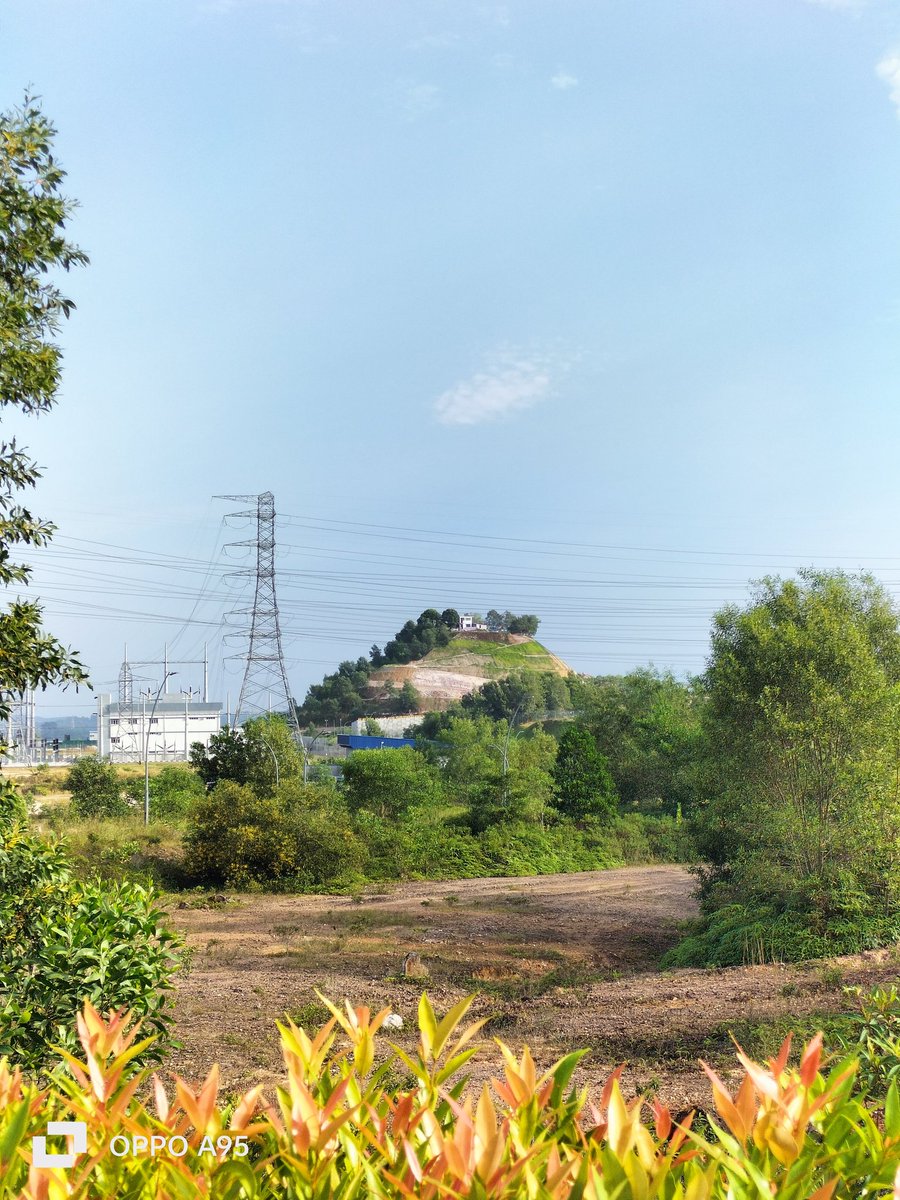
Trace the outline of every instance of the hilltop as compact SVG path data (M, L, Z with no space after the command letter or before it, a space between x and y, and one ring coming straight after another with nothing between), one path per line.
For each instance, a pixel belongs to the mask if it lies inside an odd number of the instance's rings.
M311 727L342 724L363 716L407 715L444 709L488 683L525 671L563 678L573 673L567 664L534 639L540 619L535 615L490 610L484 620L477 614L460 614L452 608L439 612L434 608L425 610L416 621L409 620L383 648L373 644L368 656L342 662L334 673L325 676L321 684L311 684L303 703L296 706L300 724Z
M513 671L551 672L562 677L574 674L569 666L534 638L519 634L470 630L454 634L447 645L435 647L422 658L409 663L387 665L372 669L366 690L367 699L372 701L389 700L395 690L408 683L420 697L419 712L441 710L489 681L505 677Z

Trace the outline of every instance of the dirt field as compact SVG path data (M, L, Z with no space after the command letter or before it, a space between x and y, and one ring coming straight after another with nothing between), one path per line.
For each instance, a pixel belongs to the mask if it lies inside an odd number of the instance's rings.
M707 1102L709 1092L697 1061L699 1056L727 1067L734 1061L728 1032L782 1018L838 1011L847 1006L841 985L858 983L866 987L898 979L897 957L889 950L807 967L762 966L715 971L687 970L659 973L659 957L678 938L678 924L695 913L691 877L679 867L659 866L536 878L405 884L358 902L346 897L244 897L197 901L205 907L174 907L172 916L194 951L191 969L178 978L177 1035L186 1048L173 1054L167 1066L190 1078L199 1078L217 1060L229 1090L278 1077L280 1060L274 1022L287 1012L309 1029L325 1019L313 989L377 1009L389 1004L408 1022L397 1043L410 1046L416 1039L409 1031L423 984L402 978L404 954L418 953L431 974L426 986L439 1011L467 993L480 992L473 1012L490 1018L485 1047L472 1064L476 1080L495 1072L497 1056L488 1034L518 1046L527 1040L543 1067L574 1048L591 1049L578 1078L596 1085L620 1060L630 1063L625 1078L630 1090L652 1089L676 1109Z

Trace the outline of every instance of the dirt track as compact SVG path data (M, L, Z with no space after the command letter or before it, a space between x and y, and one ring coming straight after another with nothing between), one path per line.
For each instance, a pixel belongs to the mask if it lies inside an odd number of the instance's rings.
M791 1015L840 1010L845 1004L840 983L874 984L898 978L897 962L888 950L843 960L838 968L765 966L716 971L658 972L660 955L677 940L679 923L695 914L691 877L679 867L659 866L546 877L404 884L358 903L344 896L245 896L199 908L175 908L172 916L194 950L191 971L178 977L177 1034L188 1049L174 1053L168 1066L193 1079L218 1060L228 1089L280 1075L275 1021L288 1011L309 1026L322 1018L313 989L377 1009L390 1004L410 1025L423 984L401 978L404 954L417 952L430 972L428 990L438 1010L477 990L476 1015L492 1017L489 1032L515 1045L527 1041L544 1067L573 1048L591 1048L580 1077L596 1083L620 1060L632 1064L626 1078L631 1089L656 1088L676 1109L707 1100L708 1091L696 1058L732 1062L728 1029ZM473 1073L478 1078L494 1071L496 1059L489 1042ZM407 1029L396 1040L412 1045Z

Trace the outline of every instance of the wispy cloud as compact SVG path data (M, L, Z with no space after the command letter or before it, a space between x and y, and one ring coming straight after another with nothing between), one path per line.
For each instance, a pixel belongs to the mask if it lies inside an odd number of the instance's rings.
M806 3L839 11L857 11L865 7L867 0L806 0Z
M550 82L553 87L559 90L568 90L577 87L579 83L578 78L561 69L551 78Z
M398 80L395 85L395 98L406 121L415 121L429 114L439 107L440 101L440 89L434 84L412 80Z
M878 75L888 86L891 101L894 105L900 118L900 50L894 50L886 55L877 65L876 70Z
M469 378L459 382L439 396L434 403L435 416L440 423L448 425L472 425L503 418L530 408L548 399L553 393L554 376L567 369L567 364L553 357L512 348L491 355L483 369Z

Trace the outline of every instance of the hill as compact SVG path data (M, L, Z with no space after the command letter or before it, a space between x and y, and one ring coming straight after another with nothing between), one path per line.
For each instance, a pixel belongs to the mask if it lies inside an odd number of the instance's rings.
M391 692L409 682L421 698L420 711L440 710L479 688L488 681L505 677L513 671L522 670L553 673L564 677L574 673L566 663L533 638L518 634L469 631L453 635L447 645L435 647L423 657L409 663L380 666L371 671L366 691L367 699L376 703L390 698Z

